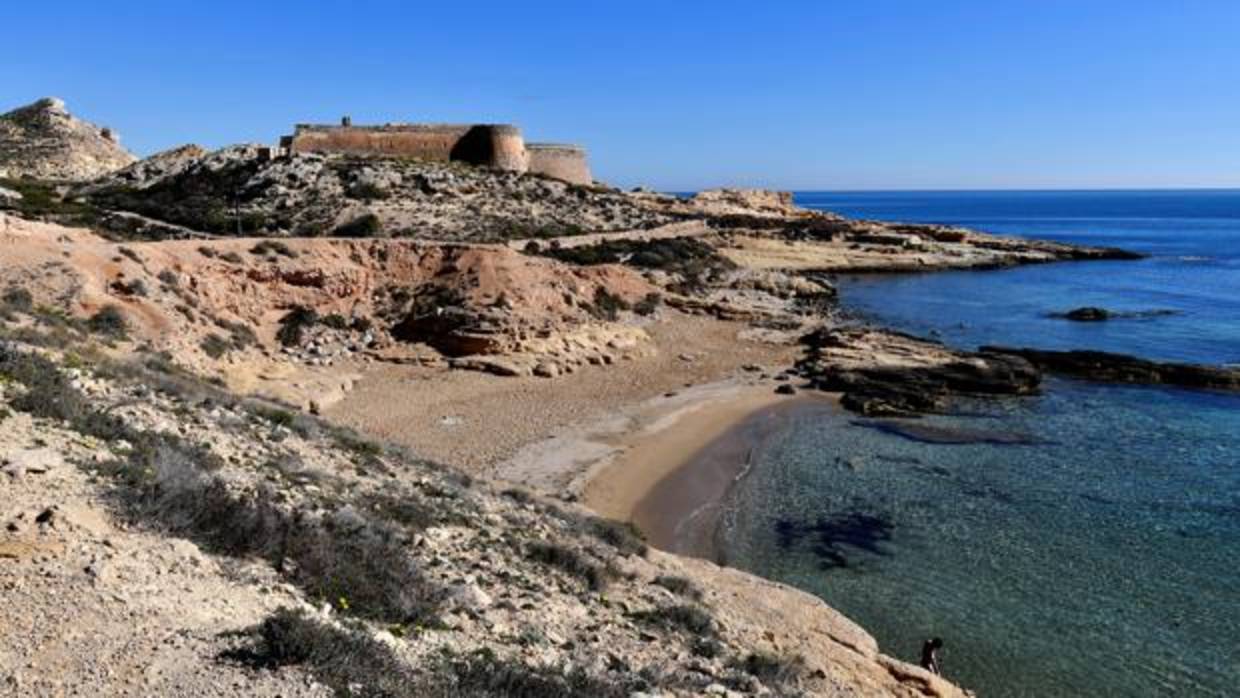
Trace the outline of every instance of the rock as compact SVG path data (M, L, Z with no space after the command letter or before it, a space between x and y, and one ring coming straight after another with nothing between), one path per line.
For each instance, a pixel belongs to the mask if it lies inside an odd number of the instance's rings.
M1151 361L1128 355L1087 350L1056 351L988 346L981 348L983 352L1020 358L1030 362L1045 371L1099 382L1173 385L1187 388L1240 391L1240 369L1205 365Z
M61 467L64 461L60 453L50 449L43 448L41 449L28 449L14 452L4 457L0 464L0 471L14 478L19 478L27 474L43 474L55 468Z
M533 368L533 375L543 377L551 378L559 375L559 368L555 364L548 362L540 362Z
M1111 313L1105 309L1097 307L1082 307L1071 310L1062 316L1066 319L1076 321L1101 321L1106 320L1111 317Z
M456 607L475 612L483 610L491 606L493 599L475 583L469 582L453 586L449 592L449 597Z
M777 386L775 390L776 394L793 395L797 393L796 388L789 383L784 382Z
M823 329L803 339L810 348L805 359L798 363L798 371L821 390L843 393L841 406L868 416L903 416L945 410L951 395L1022 395L1036 392L1041 381L1041 373L1032 363L1018 356L984 350L976 353L954 351L938 343L895 332L860 329Z
M12 204L22 200L23 198L22 194L16 191L0 186L0 205L7 204L5 203Z
M133 163L136 158L118 144L114 133L78 119L68 112L63 101L55 98L45 98L31 104L0 115L0 170L13 179L25 176L42 179L88 180L114 171Z

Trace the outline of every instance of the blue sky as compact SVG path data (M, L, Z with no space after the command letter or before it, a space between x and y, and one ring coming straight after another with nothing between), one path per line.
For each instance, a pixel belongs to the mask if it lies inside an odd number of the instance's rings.
M940 188L1068 188L1240 186L1240 2L1119 0L756 2L378 2L91 1L5 3L0 10L0 105L16 106L46 95L61 96L79 116L114 128L139 155L191 141L213 147L243 141L273 141L297 121L334 121L347 112L358 123L373 121L498 121L519 123L529 139L579 142L589 147L596 176L616 184L678 190L728 184L807 189Z

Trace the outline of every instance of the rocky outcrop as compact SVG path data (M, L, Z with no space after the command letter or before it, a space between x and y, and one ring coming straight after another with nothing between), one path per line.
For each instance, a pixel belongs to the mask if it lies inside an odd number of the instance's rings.
M76 118L68 112L63 101L55 98L45 98L31 104L0 115L0 177L60 180L87 180L112 172L134 162L135 158L119 144L119 139L111 129L94 125Z
M852 411L871 416L895 416L944 411L949 405L951 397L959 395L1022 395L1036 393L1042 376L1031 362L1017 356L983 350L976 353L955 351L941 344L890 331L827 328L806 336L807 357L798 364L798 372L820 390L843 393L841 404Z
M544 238L582 233L650 228L678 220L616 190L581 186L539 176L435 162L300 152L273 158L270 147L241 144L206 154L185 149L157 155L81 190L92 204L107 211L126 211L208 233L233 236L362 237L411 237L449 241L496 242L519 238Z
M1099 382L1141 384L1159 384L1198 389L1240 391L1240 369L1194 364L1152 361L1122 354L1084 350L1057 351L987 346L981 350L996 355L1023 359L1048 372Z

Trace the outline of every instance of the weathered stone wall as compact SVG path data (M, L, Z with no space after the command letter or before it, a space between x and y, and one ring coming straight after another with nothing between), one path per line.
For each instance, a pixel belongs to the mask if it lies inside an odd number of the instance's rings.
M577 184L587 185L593 182L589 169L585 150L577 146L557 144L531 144L526 146L528 172L541 174Z
M524 143L519 128L507 125L424 125L340 126L298 125L294 134L286 139L285 145L290 152L327 152L369 156L375 155L405 157L442 162L457 161L515 171L525 172Z
M306 152L339 153L362 156L394 156L441 162L453 161L517 172L530 171L578 184L592 183L584 149L577 146L557 144L526 144L519 128L509 125L443 125L397 124L378 126L353 126L347 120L342 126L297 124L294 134L283 138L281 144L289 153Z

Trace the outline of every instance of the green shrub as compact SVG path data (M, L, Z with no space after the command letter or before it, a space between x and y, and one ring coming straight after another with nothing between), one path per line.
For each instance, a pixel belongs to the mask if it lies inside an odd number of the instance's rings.
M211 359L220 359L225 355L233 348L231 342L219 334L212 333L206 336L201 342L200 347Z
M745 658L731 662L732 667L748 673L766 684L776 686L793 682L800 676L804 669L805 662L803 657L797 656L787 657L764 652L757 652L748 654Z
M602 591L617 575L614 569L596 564L577 551L564 545L547 542L536 542L529 547L527 555L530 559L559 569L586 582L589 589L595 591Z
M653 584L664 588L680 596L696 601L700 601L703 595L701 591L692 580L679 576L662 575L657 577L653 580Z
M276 335L277 340L284 346L298 346L302 341L305 330L319 322L319 316L314 310L303 306L297 306L279 320L280 327Z
M161 282L170 288L176 288L179 286L180 280L179 274L173 270L169 269L160 271L157 277Z
M231 251L219 255L219 258L224 261L234 264L241 264L245 261L238 253Z
M349 329L350 325L349 321L341 315L337 313L333 313L325 316L320 319L320 323L327 327L338 330L345 330Z
M299 254L282 241L272 240L262 240L254 245L250 251L252 254L260 256L268 254L274 254L290 258L296 258Z
M93 333L116 339L122 339L126 337L128 330L128 323L119 307L114 305L106 305L88 319L86 323L87 328Z
M633 311L639 315L646 316L650 315L657 311L662 302L662 296L658 293L652 292L643 297L643 298L633 305Z
M616 321L620 311L627 310L631 307L622 297L611 293L601 286L596 289L592 304L587 308L591 314L600 320Z
M0 297L0 302L6 309L25 313L29 313L34 308L33 296L27 289L14 286L10 286Z
M630 522L621 522L596 516L587 516L582 519L586 531L600 540L612 546L623 555L632 555L645 556L649 550L642 533Z
M700 636L712 636L716 633L713 619L709 612L700 606L688 604L680 604L643 611L639 611L631 614L634 619L648 624L675 630L683 630L693 635Z
M336 227L331 233L333 237L354 238L365 238L378 236L382 231L382 224L378 216L372 213L367 213Z
M358 182L350 186L346 191L346 196L352 199L366 201L370 201L386 199L390 196L389 192L385 189L376 184L369 182Z

